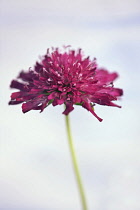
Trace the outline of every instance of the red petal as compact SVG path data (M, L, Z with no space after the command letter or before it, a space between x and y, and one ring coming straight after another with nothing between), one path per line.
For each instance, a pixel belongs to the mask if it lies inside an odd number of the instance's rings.
M74 108L72 103L66 103L66 108L64 112L63 113L63 114L68 115Z
M97 115L93 110L90 104L91 103L85 102L82 104L82 106L92 113L100 122L104 119L102 119L99 117Z

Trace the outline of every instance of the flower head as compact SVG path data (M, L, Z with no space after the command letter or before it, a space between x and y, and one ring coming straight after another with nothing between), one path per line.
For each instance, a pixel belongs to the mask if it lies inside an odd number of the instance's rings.
M23 114L31 110L39 110L42 112L47 106L51 104L54 106L58 105L65 104L66 108L63 114L67 115L74 109L73 105L80 105L89 111L100 121L103 120L96 115L93 106L96 104L103 105L121 107L111 102L118 99L123 93L122 89L114 88L113 81L118 77L118 73L110 73L106 70L102 68L98 68L96 63L96 59L90 60L89 56L85 59L82 52L80 48L77 52L73 50L68 49L62 54L58 48L52 48L52 52L48 49L46 54L41 60L41 62L37 62L32 70L30 68L27 72L21 71L17 79L12 81L10 87L18 89L20 91L12 93L10 102L8 103L11 105L22 103L22 108Z

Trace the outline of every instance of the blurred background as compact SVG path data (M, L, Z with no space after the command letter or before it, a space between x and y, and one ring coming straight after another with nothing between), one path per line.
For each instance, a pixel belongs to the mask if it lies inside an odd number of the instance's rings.
M0 62L1 66L0 73L1 77L0 110L0 210L55 210L59 209L64 210L80 210L81 208L76 184L70 157L65 128L65 119L62 114L63 110L63 106L54 107L50 106L44 110L41 114L37 111L31 111L24 115L21 110L21 105L13 106L8 106L11 92L9 85L12 79L16 78L18 74L22 69L27 70L35 64L39 57L45 54L47 49L52 46L61 48L64 45L71 45L73 49L82 48L84 52L85 56L96 57L98 65L102 67L106 67L110 72L117 71L120 76L116 82L114 87L119 87L124 89L124 97L117 103L123 107L121 109L96 105L96 113L104 120L101 123L90 113L84 109L77 106L74 111L70 114L75 147L90 210L140 210L140 204L139 198L140 192L140 135L139 127L140 123L139 114L140 101L139 92L140 84L139 80L140 76L139 64L140 56L140 0L113 0L107 0L50 0L30 0L26 1L22 0L0 0L0 25L1 29L0 40Z

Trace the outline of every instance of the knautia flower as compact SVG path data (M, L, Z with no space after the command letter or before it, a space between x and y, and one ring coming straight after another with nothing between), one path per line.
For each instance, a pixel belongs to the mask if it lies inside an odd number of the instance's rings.
M22 108L23 114L31 110L39 110L42 112L47 106L51 104L54 106L58 105L65 104L65 109L63 114L67 115L74 109L73 105L80 105L89 111L100 121L102 121L102 119L98 117L94 110L94 106L95 104L120 107L112 102L118 99L123 93L122 89L114 88L113 81L118 77L118 73L109 73L106 69L98 68L95 57L92 61L89 57L84 58L83 54L81 49L75 51L68 48L63 53L57 48L52 48L51 51L48 49L46 54L41 60L41 62L36 62L36 63L33 69L30 69L26 72L22 70L17 79L12 81L10 87L18 89L20 91L12 93L10 102L8 103L11 105L22 103Z

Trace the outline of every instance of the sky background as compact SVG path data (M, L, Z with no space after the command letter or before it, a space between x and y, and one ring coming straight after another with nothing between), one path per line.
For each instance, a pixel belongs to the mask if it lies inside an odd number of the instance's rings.
M121 109L96 105L96 113L104 120L100 123L92 114L80 107L76 107L70 115L75 147L90 210L140 210L140 133L139 129L140 123L140 99L139 94L140 88L140 84L139 80L140 76L139 64L140 56L140 0L126 0L122 1L118 0L75 0L68 1L66 0L37 0L0 0L0 25L1 29L0 40L0 61L1 65L0 72L1 76L0 82L1 86L0 101L0 204L0 210L80 210L81 208L76 184L70 157L65 128L65 119L63 114L63 106L54 107L50 106L44 110L41 114L37 111L32 111L24 115L21 110L21 105L13 106L7 106L12 91L8 88L12 79L16 78L18 74L22 69L27 70L35 64L39 57L46 53L46 49L53 46L61 48L64 45L71 45L73 49L82 48L86 56L90 55L91 59L96 56L98 65L102 67L106 67L110 72L117 71L120 75L119 79L115 82L115 86L124 89L124 97L117 103L123 107Z

